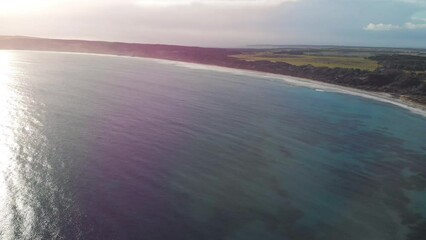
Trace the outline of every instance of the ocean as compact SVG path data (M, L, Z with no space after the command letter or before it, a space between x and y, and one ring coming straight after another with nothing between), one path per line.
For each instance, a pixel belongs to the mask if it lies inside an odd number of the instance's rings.
M275 240L426 240L426 118L391 104L356 96L291 85L278 79L247 74L193 68L177 63L126 57L20 51L0 51L0 239L138 239Z

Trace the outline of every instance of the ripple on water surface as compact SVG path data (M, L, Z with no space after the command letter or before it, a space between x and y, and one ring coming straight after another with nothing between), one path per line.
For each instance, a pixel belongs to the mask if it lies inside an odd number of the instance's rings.
M204 69L194 69L147 60L117 57L51 53L0 51L0 239L219 239L360 240L394 239L418 240L426 238L426 119L391 105L346 95L287 85L283 82Z

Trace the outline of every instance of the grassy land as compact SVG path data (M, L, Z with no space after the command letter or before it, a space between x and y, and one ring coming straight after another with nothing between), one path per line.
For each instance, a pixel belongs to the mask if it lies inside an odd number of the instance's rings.
M232 57L247 61L262 61L279 62L283 62L294 65L298 66L307 65L311 65L317 67L341 68L356 69L372 71L376 69L379 65L376 61L368 59L364 57L352 56L330 56L308 55L277 54L277 53L260 52L260 53L233 55Z

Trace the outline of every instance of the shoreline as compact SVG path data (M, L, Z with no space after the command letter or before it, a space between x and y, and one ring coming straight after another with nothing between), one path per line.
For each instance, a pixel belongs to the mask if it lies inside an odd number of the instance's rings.
M385 92L377 92L369 91L327 83L310 79L290 76L259 71L234 68L199 63L187 62L183 61L144 57L120 55L96 53L72 52L50 51L24 50L15 50L13 49L9 50L3 49L0 51L14 51L33 52L54 53L88 55L101 56L120 57L150 61L165 64L171 64L176 66L188 68L192 69L213 71L253 77L274 79L282 81L290 85L309 88L319 91L339 93L344 94L361 97L368 99L386 103L406 109L412 113L426 117L426 106L404 99L404 96L397 97Z
M201 70L205 70L228 73L239 75L273 79L282 81L290 85L295 86L308 88L324 92L329 92L345 94L355 96L386 103L406 109L412 113L426 117L426 106L407 100L403 100L403 96L397 97L385 92L374 92L327 83L322 82L305 78L295 77L287 75L276 74L258 71L224 67L212 65L203 64L169 60L152 58L143 58L139 57L139 58L151 61L155 61L159 63L170 64L177 66Z

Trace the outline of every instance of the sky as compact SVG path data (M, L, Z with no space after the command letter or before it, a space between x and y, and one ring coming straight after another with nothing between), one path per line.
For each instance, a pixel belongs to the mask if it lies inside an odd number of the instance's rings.
M419 47L426 48L426 0L0 0L0 35L18 35L66 39L79 39L147 43L172 44L198 46L225 47L241 47L257 44L299 44L404 47Z

